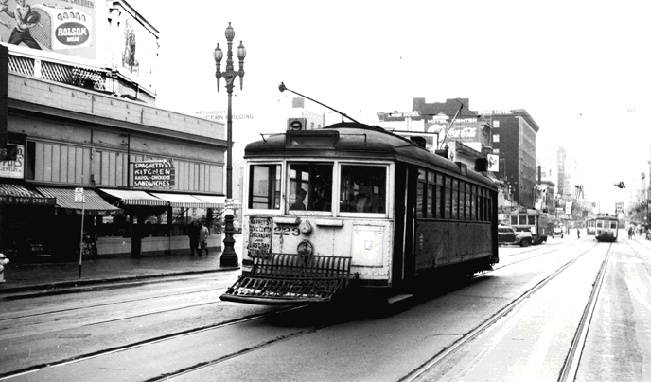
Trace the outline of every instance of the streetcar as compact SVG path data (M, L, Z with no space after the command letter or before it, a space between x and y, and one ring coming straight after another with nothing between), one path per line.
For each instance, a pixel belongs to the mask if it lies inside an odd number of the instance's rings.
M619 223L618 219L614 216L605 215L601 215L596 217L595 222L595 236L596 240L601 241L609 241L613 242L617 240L618 235Z
M539 244L547 241L548 235L553 235L553 231L550 231L550 226L551 220L548 214L540 212L539 210L533 209L522 208L512 212L510 218L512 227L519 232L530 232L532 237L532 244Z
M284 133L268 136L245 147L245 160L242 235L244 247L241 276L220 298L225 301L262 304L298 304L327 302L353 289L388 298L406 295L415 289L419 280L428 280L441 274L464 277L486 270L499 261L498 247L497 188L493 181L480 172L430 152L423 145L378 127L354 123L342 123L313 130L289 130Z
M586 222L586 227L588 236L589 235L594 235L596 230L596 229L595 225L596 221L595 219L588 219Z

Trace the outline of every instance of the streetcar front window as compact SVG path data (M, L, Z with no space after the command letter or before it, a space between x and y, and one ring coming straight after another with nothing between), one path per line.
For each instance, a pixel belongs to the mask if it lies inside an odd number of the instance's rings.
M249 197L248 204L250 209L280 209L280 165L251 165L250 170Z
M382 166L364 166L342 165L341 170L340 212L363 213L385 213L386 189L386 167Z
M289 164L289 198L288 203L290 211L331 211L332 201L332 182L333 164L327 164L305 163L297 164Z

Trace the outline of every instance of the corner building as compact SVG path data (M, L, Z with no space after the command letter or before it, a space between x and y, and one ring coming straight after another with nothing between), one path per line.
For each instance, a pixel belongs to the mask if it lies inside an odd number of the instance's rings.
M209 248L219 248L221 236L217 217L224 201L224 154L226 147L224 124L153 107L155 87L151 80L157 57L158 31L125 1L88 1L66 5L79 8L80 24L86 25L87 41L76 45L54 40L58 18L66 20L61 7L46 5L34 8L42 13L41 17L52 21L49 28L36 39L42 49L33 49L23 44L1 43L2 56L7 68L1 76L4 100L0 133L19 150L15 161L0 161L0 250L16 262L74 260L79 254L81 224L83 215L85 241L92 242L97 256L126 254L189 253L187 226L190 221L200 220L210 228ZM77 201L75 190L84 188L85 202Z

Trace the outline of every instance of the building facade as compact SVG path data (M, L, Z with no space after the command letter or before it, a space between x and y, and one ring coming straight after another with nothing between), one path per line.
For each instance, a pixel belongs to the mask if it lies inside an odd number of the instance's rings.
M78 244L81 203L73 204L75 188L83 187L90 200L85 206L86 231L97 237L98 255L126 253L169 252L188 249L186 225L192 219L205 219L224 202L216 197L224 195L223 176L225 142L223 138L224 128L222 124L159 109L144 104L72 87L9 73L7 122L9 143L19 146L19 157L11 165L13 172L1 174L0 181L6 197L1 204L3 218L0 236L4 249L29 253L29 246L36 242L46 255L67 258L74 254ZM212 246L219 247L219 239L215 235ZM21 192L29 194L32 198L20 199ZM49 201L37 200L39 193ZM220 228L211 227L216 235ZM12 194L11 188L20 190Z
M40 47L35 48L21 41L8 41L0 46L7 69L2 76L2 116L0 134L17 152L15 159L0 161L0 250L18 262L43 258L49 260L68 260L76 257L82 247L93 256L128 254L189 252L188 222L199 220L210 228L209 247L219 247L221 240L218 216L224 202L224 162L226 147L224 124L154 107L155 93L152 72L158 53L158 32L125 1L74 2L72 13L57 5L58 0L51 3L33 7L43 20L51 21L36 40ZM56 32L72 19L80 25L63 33ZM52 37L66 35L65 41L54 42ZM16 7L15 1L10 0L8 8ZM79 239L82 220L83 243ZM65 33L79 33L77 37Z
M526 208L535 208L536 196L536 135L539 128L534 119L524 109L504 112L494 112L490 113L493 152L500 156L500 177L509 186L515 202Z

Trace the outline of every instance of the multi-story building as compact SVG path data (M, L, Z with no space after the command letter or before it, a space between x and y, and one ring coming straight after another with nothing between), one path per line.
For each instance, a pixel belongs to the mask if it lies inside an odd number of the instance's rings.
M500 177L510 188L514 201L524 207L535 208L536 196L536 137L539 127L529 113L524 110L514 110L503 112L492 112L488 115L492 128L492 139L493 153L500 156L500 167L499 171Z
M127 253L189 251L186 224L196 218L212 224L213 210L223 206L223 175L225 143L224 124L153 107L155 88L151 80L158 47L158 32L124 0L99 2L54 0L46 4L31 7L40 14L41 30L32 32L34 43L4 37L1 48L5 70L2 76L3 99L0 124L2 137L18 149L16 159L0 162L0 251L15 257L18 262L42 255L51 258L71 258L79 251L80 225L84 214L84 233L93 238L99 255ZM208 245L219 247L220 235L212 235ZM77 197L82 187L86 202ZM218 233L218 225L210 226L212 233ZM11 0L8 7L13 10L17 5Z
M571 195L572 191L570 185L571 181L571 177L569 171L569 167L566 149L562 146L557 149L556 154L557 180L557 193L560 198L567 198Z

